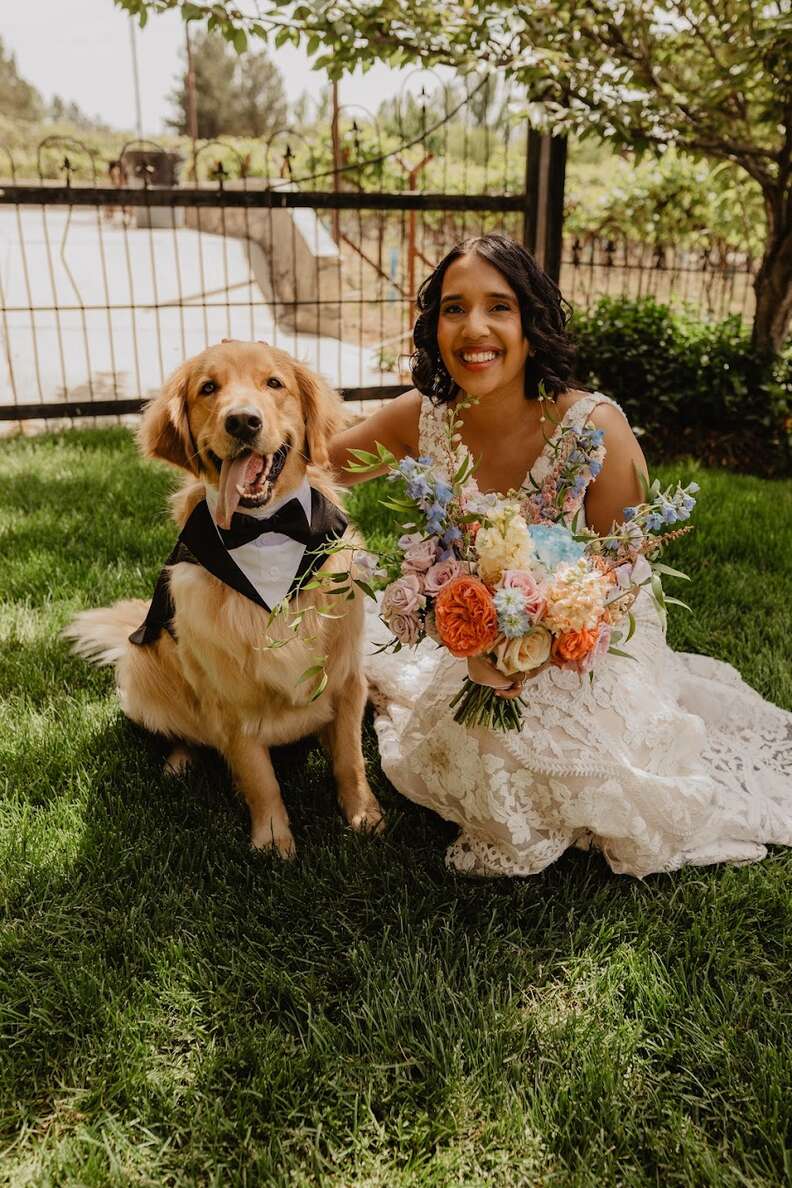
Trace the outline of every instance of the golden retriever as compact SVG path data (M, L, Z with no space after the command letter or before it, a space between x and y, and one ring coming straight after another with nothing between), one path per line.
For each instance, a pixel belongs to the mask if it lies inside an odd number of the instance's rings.
M78 615L65 632L79 653L98 663L114 664L121 707L132 720L177 742L166 766L178 772L189 759L189 744L209 745L222 753L250 809L252 845L292 856L295 846L268 749L319 732L330 751L342 811L352 828L376 830L383 817L366 779L360 736L367 689L362 667L363 596L329 598L321 587L299 590L289 601L286 615L274 615L197 564L179 560L168 571L172 626L141 647L128 640L147 614L148 604L135 599ZM337 508L338 500L328 468L326 441L341 422L341 400L316 375L282 351L264 344L226 341L183 363L144 412L138 440L144 454L182 468L190 476L173 498L174 517L181 526L205 498L218 526L228 527L237 507L263 510L309 484ZM349 570L354 539L347 530L350 551L339 550L323 556L318 572L323 578ZM300 680L301 674L323 662L327 685L314 700L318 676Z

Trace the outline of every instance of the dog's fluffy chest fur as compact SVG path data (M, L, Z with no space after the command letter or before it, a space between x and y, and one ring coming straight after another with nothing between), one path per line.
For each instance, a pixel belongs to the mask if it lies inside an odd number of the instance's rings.
M175 608L174 625L184 671L194 689L200 690L203 705L218 721L257 737L270 746L288 742L319 729L333 717L333 698L357 663L363 608L360 596L350 601L311 590L292 603L293 609L307 610L296 630L290 630L291 613L270 617L266 612L195 565L179 564L171 572L171 591ZM328 676L327 687L315 701L310 700L322 673L300 679L307 670L323 662ZM329 560L322 572L341 571L349 562L345 554ZM311 608L318 604L340 618L324 618Z

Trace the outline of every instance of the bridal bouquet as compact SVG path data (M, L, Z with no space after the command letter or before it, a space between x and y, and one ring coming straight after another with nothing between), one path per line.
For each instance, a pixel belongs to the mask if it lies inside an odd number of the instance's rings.
M631 609L640 589L647 585L662 615L667 603L680 601L664 596L660 574L685 576L659 562L660 549L670 540L691 529L671 527L688 518L695 504L696 483L661 490L658 480L649 485L642 476L644 501L624 510L624 523L605 536L562 523L571 496L580 494L601 465L603 433L595 429L561 431L554 440L551 474L538 486L504 495L480 493L473 480L473 461L459 443L459 423L453 410L448 414L446 466L426 457L396 459L380 446L375 454L357 450L351 469L361 472L386 465L397 490L382 502L405 518L397 552L379 559L388 580L382 599L380 616L394 637L384 647L396 651L429 638L455 656L470 661L483 656L507 678L551 665L593 677L605 653L629 657L618 645L629 641L637 627ZM467 677L451 702L458 723L509 730L522 725L520 700L498 697L494 688Z

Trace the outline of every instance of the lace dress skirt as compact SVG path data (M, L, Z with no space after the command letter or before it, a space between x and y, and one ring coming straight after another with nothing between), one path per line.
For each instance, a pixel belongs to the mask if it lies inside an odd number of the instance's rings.
M628 647L634 660L606 655L593 683L552 667L526 685L523 729L508 734L456 725L448 703L466 675L466 666L427 639L415 649L368 657L368 675L389 704L375 719L383 770L399 792L461 826L460 835L447 852L447 863L459 872L482 875L528 875L538 873L572 845L599 847L613 871L636 876L717 862L753 862L765 856L767 843L792 845L792 715L763 700L730 665L706 657L676 653L668 647L651 599L644 593L634 607L638 628ZM389 637L371 604L368 621L369 651Z

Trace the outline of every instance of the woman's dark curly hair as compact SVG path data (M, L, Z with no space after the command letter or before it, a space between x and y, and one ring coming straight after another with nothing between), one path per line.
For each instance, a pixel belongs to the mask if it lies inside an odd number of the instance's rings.
M409 362L415 387L439 404L453 400L458 388L444 365L436 339L444 274L455 260L474 251L502 274L516 295L520 309L523 332L534 352L525 363L525 396L536 399L541 381L547 395L553 398L569 389L573 373L574 350L566 330L571 310L557 286L539 267L526 249L511 239L498 234L488 234L463 241L454 246L420 287L417 296L418 315L413 332L415 350Z

